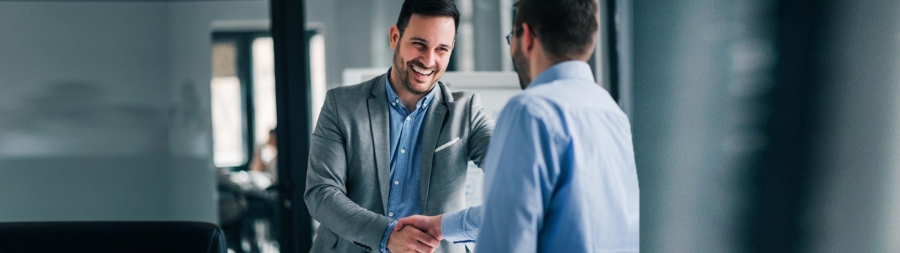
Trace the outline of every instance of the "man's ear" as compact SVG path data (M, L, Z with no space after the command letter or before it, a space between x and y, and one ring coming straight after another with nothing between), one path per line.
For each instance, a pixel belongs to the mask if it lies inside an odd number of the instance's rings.
M389 38L390 46L392 50L396 50L398 44L400 40L400 33L398 28L395 24L390 28L389 33Z
M535 39L536 37L531 28L527 23L522 23L522 35L520 39L519 38L519 43L522 43L521 46L524 56L529 57L533 53L532 51L535 46Z

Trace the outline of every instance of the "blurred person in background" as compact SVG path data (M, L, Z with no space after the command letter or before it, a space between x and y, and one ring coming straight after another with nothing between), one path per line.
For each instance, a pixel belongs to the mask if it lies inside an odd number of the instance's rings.
M276 129L274 128L269 131L268 140L265 144L261 145L255 150L253 158L251 162L250 169L252 171L260 172L270 179L273 185L277 184L277 158L278 152L276 142Z

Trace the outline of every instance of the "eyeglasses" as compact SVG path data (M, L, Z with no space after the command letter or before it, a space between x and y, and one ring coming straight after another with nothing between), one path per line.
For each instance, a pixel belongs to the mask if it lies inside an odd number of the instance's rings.
M516 31L516 29L514 26L513 28L508 35L505 36L507 42L511 47L511 40ZM533 29L531 35L536 38L537 36L538 35L534 34Z
M510 45L511 47L511 40L512 36L514 33L516 29L514 28L513 28L508 35L505 36L506 40L509 46Z

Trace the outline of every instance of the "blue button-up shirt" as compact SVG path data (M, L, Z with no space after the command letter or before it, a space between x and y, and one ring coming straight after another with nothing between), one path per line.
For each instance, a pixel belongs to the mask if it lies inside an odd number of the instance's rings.
M484 163L485 179L485 205L443 215L442 220L442 232L446 240L453 242L469 242L477 238L477 252L637 252L639 248L639 193L629 120L606 91L594 82L590 67L584 62L570 61L557 64L544 71L519 95L511 99L500 114Z
M384 233L380 248L383 252L387 252L386 245L391 232L396 225L396 219L418 214L422 214L419 191L420 171L421 128L424 121L427 109L436 92L437 87L416 103L416 109L411 112L404 106L396 93L391 86L389 79L389 75L385 75L385 86L390 110L390 175L391 185L389 193L387 209L387 217L394 219Z

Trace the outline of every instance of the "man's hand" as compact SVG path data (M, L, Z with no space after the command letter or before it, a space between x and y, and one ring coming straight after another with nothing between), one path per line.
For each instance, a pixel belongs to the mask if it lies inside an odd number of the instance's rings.
M413 227L407 227L405 228L398 222L394 230L389 237L387 244L387 249L394 253L420 252L425 253L431 253L440 246L440 240Z
M399 220L395 228L395 230L405 225L409 225L413 226L439 240L443 240L443 237L441 227L441 221L442 215L434 216L413 215L413 216L406 217Z

